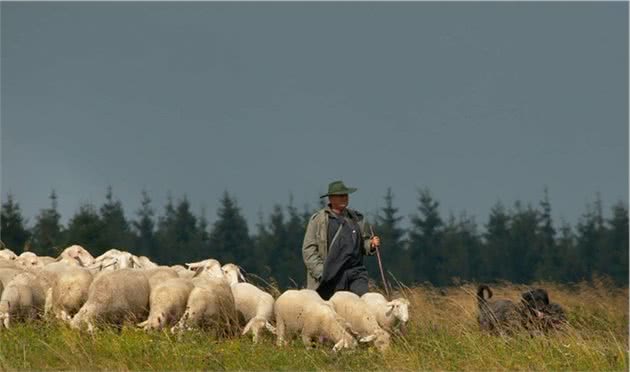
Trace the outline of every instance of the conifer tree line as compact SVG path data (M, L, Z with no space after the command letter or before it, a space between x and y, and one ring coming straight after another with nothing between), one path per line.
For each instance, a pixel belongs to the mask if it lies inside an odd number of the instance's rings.
M389 277L407 285L426 282L439 286L449 285L462 280L482 282L505 280L517 283L529 283L540 280L570 283L589 280L595 276L608 276L618 285L628 285L628 207L623 201L616 202L606 214L598 194L594 203L588 205L575 226L553 221L551 205L546 189L542 199L534 206L518 201L508 207L497 201L481 229L474 217L467 214L441 216L438 202L427 188L418 190L416 211L406 221L395 205L393 192L389 188L384 196L384 205L371 222L382 241L382 260ZM64 247L79 243L96 256L112 248L124 249L137 255L146 255L159 264L180 264L212 257L223 263L231 262L239 264L245 271L276 283L282 288L303 286L305 278L301 247L306 225L314 210L308 207L296 208L291 197L286 205L276 204L268 216L259 215L254 231L250 231L235 197L227 192L223 192L215 222L211 226L205 216L194 214L186 196L174 200L170 195L162 211L156 211L147 192L143 190L139 208L127 214L109 186L102 205L83 203L64 226L57 208L57 194L52 190L49 207L42 209L31 224L22 215L19 204L10 194L1 205L0 237L6 246L18 254L27 249L39 255L57 256ZM366 258L365 262L371 277L381 282L375 258ZM408 228L401 227L407 221Z

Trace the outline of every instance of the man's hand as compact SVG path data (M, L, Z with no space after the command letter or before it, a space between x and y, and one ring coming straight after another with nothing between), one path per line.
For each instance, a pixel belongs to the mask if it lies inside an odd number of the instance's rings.
M371 238L370 247L373 248L380 247L380 238L378 236L374 236Z

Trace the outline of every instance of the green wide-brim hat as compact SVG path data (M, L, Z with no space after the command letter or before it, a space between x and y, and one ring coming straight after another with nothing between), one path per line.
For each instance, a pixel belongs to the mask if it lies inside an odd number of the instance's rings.
M329 184L328 189L328 193L324 195L320 196L320 198L326 197L332 195L344 195L352 193L358 190L356 189L358 188L346 187L345 184L341 181L334 181Z

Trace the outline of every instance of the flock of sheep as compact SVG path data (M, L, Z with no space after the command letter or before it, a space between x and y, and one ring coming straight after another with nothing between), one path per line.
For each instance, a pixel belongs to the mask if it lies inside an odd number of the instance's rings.
M229 263L222 266L213 258L185 265L161 266L144 257L113 249L95 258L85 249L77 244L64 249L58 258L37 256L29 251L18 256L8 249L0 251L0 320L7 329L15 321L55 317L75 328L92 332L100 325L122 326L126 322L133 322L147 330L158 330L168 328L172 332L181 332L195 328L213 329L224 334L251 334L254 342L259 342L263 331L275 335L278 345L284 345L295 335L300 334L305 346L310 347L317 342L332 342L334 351L356 347L359 342L372 343L381 351L390 346L390 334L409 320L409 302L403 298L387 301L380 293L367 293L360 297L350 292L338 292L326 302L314 291L305 289L284 291L276 300L272 295L245 281L237 265Z

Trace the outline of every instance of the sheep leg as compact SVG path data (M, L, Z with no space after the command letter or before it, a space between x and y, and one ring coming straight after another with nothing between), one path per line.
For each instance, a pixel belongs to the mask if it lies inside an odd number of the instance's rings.
M278 317L277 320L276 328L277 334L277 343L276 341L277 346L285 346L287 343L285 339L285 332L286 332L284 320L280 317Z

